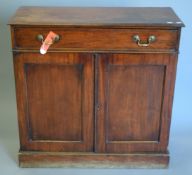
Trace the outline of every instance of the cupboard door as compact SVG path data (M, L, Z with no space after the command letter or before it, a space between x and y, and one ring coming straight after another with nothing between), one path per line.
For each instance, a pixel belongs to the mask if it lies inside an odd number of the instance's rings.
M97 81L98 85L98 97L96 100L97 107L96 114L96 151L99 152L125 153L134 152L167 152L168 137L171 113L172 99L174 88L174 83L177 58L175 54L151 54L138 53L136 54L101 54L97 56L98 77Z
M79 151L93 151L93 77L93 59L91 54L81 53L48 53L45 55L41 55L38 53L17 53L14 58L16 84L18 107L18 113L21 144L21 151L29 150L32 151Z

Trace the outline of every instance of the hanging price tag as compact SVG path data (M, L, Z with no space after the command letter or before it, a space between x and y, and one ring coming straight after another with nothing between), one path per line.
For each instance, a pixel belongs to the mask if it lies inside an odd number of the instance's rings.
M42 43L41 47L40 48L40 53L42 54L46 54L50 46L54 43L55 39L58 35L51 31L50 31L46 38L45 39Z

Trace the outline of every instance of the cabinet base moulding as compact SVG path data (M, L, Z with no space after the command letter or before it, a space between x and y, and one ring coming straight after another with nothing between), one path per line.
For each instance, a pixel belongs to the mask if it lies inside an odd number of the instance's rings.
M140 154L109 154L83 153L79 153L49 152L20 152L19 155L19 163L20 167L28 168L35 167L50 167L83 168L167 168L169 161L169 153L155 154L144 153Z

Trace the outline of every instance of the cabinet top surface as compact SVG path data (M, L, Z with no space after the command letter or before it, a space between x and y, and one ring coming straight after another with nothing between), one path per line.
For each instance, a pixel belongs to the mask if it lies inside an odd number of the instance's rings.
M172 9L168 7L20 7L16 12L14 16L10 19L9 24L12 25L53 25L76 26L109 26L119 27L140 26L151 26L180 27L184 26L183 22L179 19Z

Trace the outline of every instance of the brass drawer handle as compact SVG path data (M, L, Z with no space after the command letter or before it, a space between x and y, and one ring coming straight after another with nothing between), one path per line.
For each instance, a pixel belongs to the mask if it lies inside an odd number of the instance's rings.
M54 43L59 41L60 40L60 36L58 35L56 35L54 39L53 37L51 42L45 42L46 45L50 45L54 44ZM42 34L38 34L37 36L37 40L41 42L42 43L44 43L44 36Z
M133 37L133 41L137 43L138 46L143 47L148 47L151 43L156 41L156 37L153 35L149 36L147 40L148 41L142 41L139 36L140 35L134 35Z

